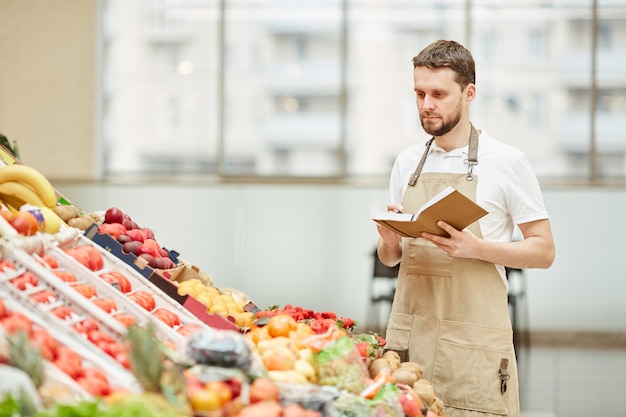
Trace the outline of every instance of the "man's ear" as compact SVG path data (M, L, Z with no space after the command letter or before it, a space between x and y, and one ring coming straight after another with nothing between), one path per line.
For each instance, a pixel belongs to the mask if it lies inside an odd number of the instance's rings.
M465 93L467 102L470 102L474 100L476 96L476 88L474 84L473 83L469 83L465 90Z

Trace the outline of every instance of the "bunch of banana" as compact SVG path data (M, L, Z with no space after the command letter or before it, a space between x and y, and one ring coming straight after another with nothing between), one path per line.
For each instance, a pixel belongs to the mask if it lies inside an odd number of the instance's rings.
M25 165L14 164L0 167L0 198L10 204L13 202L22 204L13 205L19 207L26 203L41 207L45 207L52 208L56 206L57 198L55 190L45 176L35 169Z
M28 204L39 207L43 216L46 225L44 231L54 233L60 229L60 218L51 210L57 205L57 195L55 190L45 176L35 169L26 165L16 164L11 165L0 166L0 199L5 206L14 211L19 210L23 205Z

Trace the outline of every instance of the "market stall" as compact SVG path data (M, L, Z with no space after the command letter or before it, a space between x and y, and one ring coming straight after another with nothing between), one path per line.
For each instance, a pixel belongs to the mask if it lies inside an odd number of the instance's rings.
M266 416L433 416L446 414L433 386L423 378L420 363L402 362L396 352L384 350L385 340L374 333L359 333L357 323L346 317L301 306L259 307L245 295L245 289L222 289L209 275L160 242L148 225L140 225L118 207L107 207L96 213L86 213L66 196L60 195L38 171L21 163L4 148L0 150L0 358L0 381L22 381L15 384L0 384L0 415L75 416Z

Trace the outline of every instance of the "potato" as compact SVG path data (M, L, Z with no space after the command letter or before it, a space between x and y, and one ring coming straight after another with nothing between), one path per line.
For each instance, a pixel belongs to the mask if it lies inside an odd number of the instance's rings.
M430 411L431 410L440 417L441 417L445 416L443 400L436 398L433 402L429 407Z
M399 354L395 351L389 350L391 351L388 351L383 354L383 358L387 360L391 366L391 370L393 371L399 367L401 362L401 360Z
M413 390L420 398L424 402L430 407L434 403L436 396L434 388L429 381L423 379L419 379L421 380L416 381L413 386Z
M392 377L395 378L396 382L407 385L412 387L418 379L415 373L409 369L402 369L401 367L392 372Z
M417 377L418 381L422 376L423 374L423 370L422 368L419 364L415 362L408 361L406 362L402 362L400 365L400 369L408 369L415 373Z
M382 369L388 369L391 373L391 366L388 360L384 358L375 358L370 364L368 369L369 369L370 376L373 380L374 379Z

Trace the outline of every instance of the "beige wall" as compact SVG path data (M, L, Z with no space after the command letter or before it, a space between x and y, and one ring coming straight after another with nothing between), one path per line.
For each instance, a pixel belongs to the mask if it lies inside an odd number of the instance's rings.
M22 161L39 170L50 179L84 179L95 178L97 171L97 97L98 91L97 60L98 56L97 41L98 33L97 0L1 0L0 5L0 132L5 134L10 141L17 140Z

